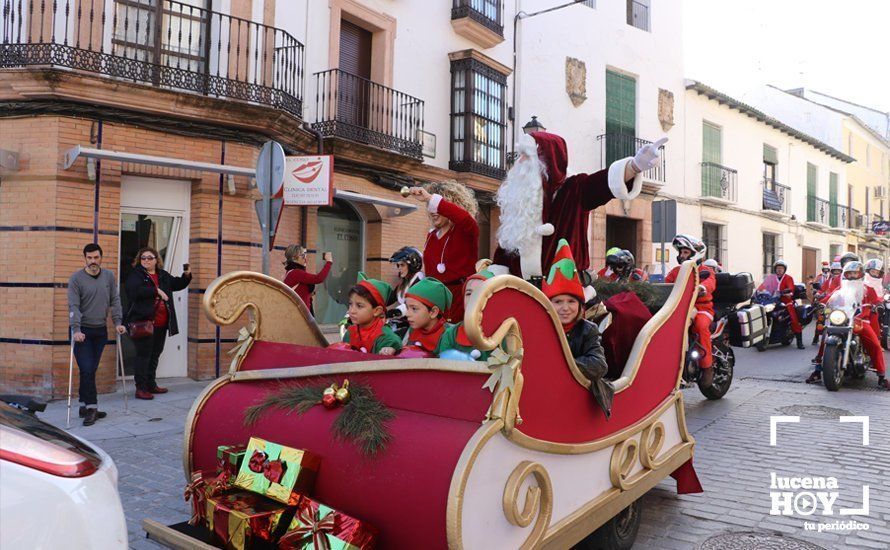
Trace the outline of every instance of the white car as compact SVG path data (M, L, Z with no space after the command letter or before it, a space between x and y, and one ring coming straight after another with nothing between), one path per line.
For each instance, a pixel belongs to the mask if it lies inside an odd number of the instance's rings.
M124 513L117 488L118 474L112 459L103 451L54 426L41 421L31 414L0 402L0 549L40 548L105 549L128 548L128 536Z

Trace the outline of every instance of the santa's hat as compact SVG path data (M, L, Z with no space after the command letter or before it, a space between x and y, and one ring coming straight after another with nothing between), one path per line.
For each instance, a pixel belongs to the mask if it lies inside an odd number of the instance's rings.
M443 313L449 309L452 303L453 297L451 291L442 283L436 279L431 277L427 277L412 285L406 292L406 298L413 298L419 301L428 307L437 307Z
M376 306L386 307L388 303L393 290L391 286L385 282L379 280L367 278L363 272L359 272L357 286L361 287L368 291L377 303Z
M560 239L555 257L548 276L542 283L542 289L545 295L551 299L558 295L567 294L577 298L583 304L585 300L584 290L580 280L579 274L568 243L565 239Z

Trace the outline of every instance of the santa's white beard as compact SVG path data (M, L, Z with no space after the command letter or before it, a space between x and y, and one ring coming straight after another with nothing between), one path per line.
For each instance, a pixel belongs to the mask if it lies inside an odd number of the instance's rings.
M543 196L543 186L542 177L546 177L546 167L539 159L535 149L534 154L520 157L509 171L497 194L497 203L500 209L500 225L497 232L498 244L507 251L520 251L524 246L542 238L535 230L542 224Z

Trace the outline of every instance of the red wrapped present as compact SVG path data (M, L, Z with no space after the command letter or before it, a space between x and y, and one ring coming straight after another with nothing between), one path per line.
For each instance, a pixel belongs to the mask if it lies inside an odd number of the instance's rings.
M220 470L225 470L229 475L236 477L245 455L247 446L243 444L237 445L220 445L217 449L217 459Z
M209 471L199 471L193 473L190 482L185 489L184 494L184 499L192 504L192 514L188 522L190 525L196 525L203 522L206 511L206 499L211 496L215 496L230 488L230 484L233 477L224 471L217 473Z
M274 543L277 539L278 535L290 521L294 512L293 508L252 492L236 489L232 489L217 495L206 497L206 508L205 515L207 527L226 548L232 550L244 550L259 542Z
M296 513L286 532L279 541L278 548L284 550L368 550L374 547L377 531L373 526L324 505L307 497L303 497L298 504Z
M296 505L301 495L311 493L320 459L309 452L280 445L252 436L247 447L245 457L234 483L235 486L255 492L289 505Z

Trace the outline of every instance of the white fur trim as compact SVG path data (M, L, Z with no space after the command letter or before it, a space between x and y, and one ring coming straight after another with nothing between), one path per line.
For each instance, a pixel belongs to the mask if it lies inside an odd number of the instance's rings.
M585 303L593 299L597 295L595 289L592 285L587 285L589 286L584 287L584 291Z
M428 204L428 211L431 213L437 213L439 204L443 198L440 194L433 194Z
M632 158L628 157L614 162L609 166L608 173L608 182L609 188L615 198L623 200L630 200L635 198L640 194L642 187L642 178L641 173L636 175L633 180L632 190L628 193L624 176L627 163L631 162Z
M547 236L554 234L555 229L553 225L549 223L544 223L546 224L540 225L536 230L537 235Z
M504 275L509 274L509 267L507 266L496 264L491 264L487 269L495 275Z

